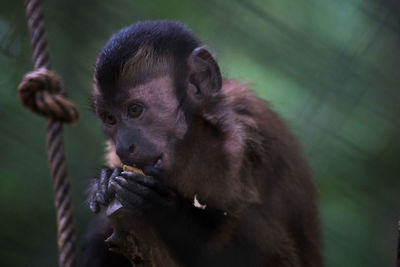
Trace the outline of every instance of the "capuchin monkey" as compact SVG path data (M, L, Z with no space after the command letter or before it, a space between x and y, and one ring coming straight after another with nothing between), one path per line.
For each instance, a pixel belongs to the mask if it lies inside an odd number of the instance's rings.
M229 266L322 267L320 226L315 190L308 167L297 142L280 118L268 107L268 103L254 95L248 85L235 80L222 78L218 64L209 51L187 27L176 21L147 21L137 23L121 30L112 36L97 58L94 76L93 106L108 140L108 156L109 168L103 169L98 179L94 179L89 192L89 204L92 211L99 214L90 227L82 248L79 262L81 266ZM130 259L116 253L118 240L126 238L133 246L128 248ZM130 165L142 170L143 174L121 170L121 165Z

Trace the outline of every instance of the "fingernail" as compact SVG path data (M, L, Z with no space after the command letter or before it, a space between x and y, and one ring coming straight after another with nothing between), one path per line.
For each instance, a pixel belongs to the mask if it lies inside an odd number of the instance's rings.
M96 200L100 203L104 204L105 202L104 196L102 194L98 193L96 193Z
M120 176L116 176L115 178L116 182L118 182L120 184L125 184L126 183L126 179L124 177Z
M91 202L90 202L89 206L91 211L94 213L97 213L99 211L99 207L98 203L97 203L93 201Z
M110 191L108 192L112 191L110 192L113 193L115 192L115 184L114 180L116 179L110 179L108 184L108 188Z
M125 172L121 172L121 176L122 174L124 179L128 179L134 177L135 175L135 173L127 171L123 171Z

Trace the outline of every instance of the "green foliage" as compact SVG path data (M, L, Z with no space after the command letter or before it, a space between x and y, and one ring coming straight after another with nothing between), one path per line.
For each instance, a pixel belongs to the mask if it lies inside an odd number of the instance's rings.
M65 127L66 151L79 236L81 236L91 216L85 201L85 189L91 177L96 176L103 162L103 138L100 127L90 109L90 95L93 67L97 53L114 31L139 20L154 19L178 19L190 26L215 53L225 76L238 78L253 84L258 94L269 101L274 109L284 117L300 139L313 170L319 192L324 234L324 251L326 266L390 266L394 264L397 234L396 222L400 217L400 203L396 198L400 185L399 173L400 127L399 32L399 4L394 0L383 1L363 0L307 0L290 1L268 0L233 1L221 0L185 1L137 1L119 0L113 1L79 0L63 1L45 1L45 15L52 68L64 78L70 98L80 105L82 119L78 124ZM0 145L2 149L0 164L0 230L0 266L55 266L57 262L55 219L52 200L52 192L44 144L45 120L31 114L18 103L16 88L24 74L32 68L31 54L22 1L5 1L0 12Z

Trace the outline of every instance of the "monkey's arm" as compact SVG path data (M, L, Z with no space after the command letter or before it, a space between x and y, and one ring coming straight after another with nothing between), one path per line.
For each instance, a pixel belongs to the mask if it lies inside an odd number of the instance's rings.
M111 226L109 225L107 217L103 214L99 214L94 218L90 224L86 233L84 236L79 248L77 263L77 267L104 267L111 266L130 267L131 265L129 261L123 256L119 254L109 251L107 246L104 241L112 232Z
M178 261L187 266L208 266L218 264L218 266L254 266L258 261L259 250L255 241L247 238L248 234L244 231L255 230L246 222L244 227L233 229L223 241L218 238L223 231L228 232L226 225L231 224L233 219L229 215L225 216L223 211L208 207L204 210L194 207L191 201L182 197L166 185L156 179L137 174L122 171L121 175L110 180L110 190L122 204L124 208L130 211L132 218L140 216L147 220L155 229Z

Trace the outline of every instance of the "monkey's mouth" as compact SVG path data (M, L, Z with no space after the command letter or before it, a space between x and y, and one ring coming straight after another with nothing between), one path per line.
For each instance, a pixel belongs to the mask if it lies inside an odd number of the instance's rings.
M132 166L141 170L148 176L157 176L162 170L164 166L164 163L163 156L161 153L161 155L157 157L155 161L151 164L143 162L138 162L134 163L130 162L123 162L124 165L127 165Z

